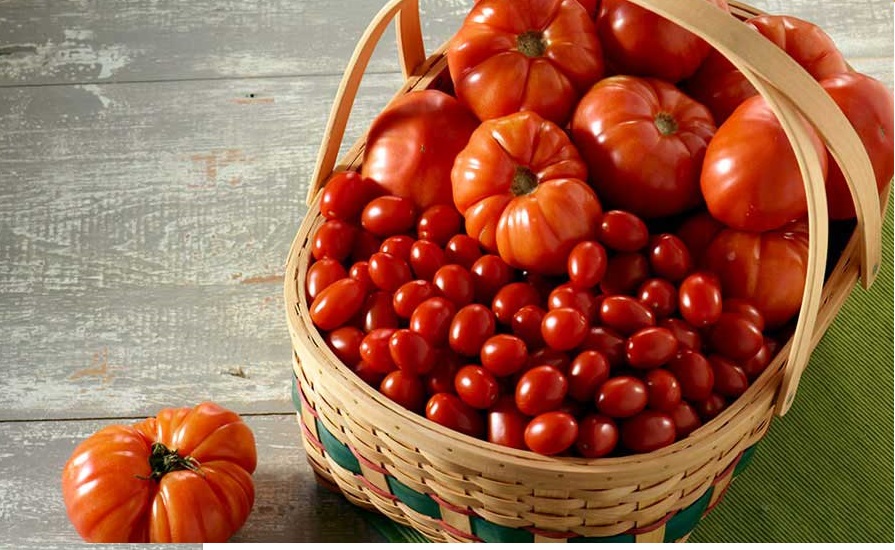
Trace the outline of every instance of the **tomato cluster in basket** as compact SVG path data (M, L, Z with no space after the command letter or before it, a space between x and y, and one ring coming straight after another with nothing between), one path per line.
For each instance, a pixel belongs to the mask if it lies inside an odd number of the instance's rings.
M313 259L305 281L311 319L339 360L394 402L449 428L502 445L549 455L576 455L590 458L653 451L685 437L744 393L769 364L800 305L807 267L807 199L794 153L771 109L734 67L700 39L656 15L621 0L590 2L570 0L478 0L447 48L451 90L410 91L392 102L370 126L360 171L335 171L319 196L320 220L310 243ZM762 16L745 22L781 47L820 81L855 127L869 153L880 190L892 176L892 96L879 82L849 69L830 38L814 25L788 16ZM831 218L855 216L848 189L820 139L816 137L818 160L825 171ZM709 0L726 11L725 0Z

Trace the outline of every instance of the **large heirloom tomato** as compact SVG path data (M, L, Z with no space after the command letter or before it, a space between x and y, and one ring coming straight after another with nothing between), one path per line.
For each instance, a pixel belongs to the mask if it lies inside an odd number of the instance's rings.
M97 432L79 445L63 469L62 490L68 516L80 535L89 542L123 543L170 542L226 542L245 522L255 501L252 475L256 466L256 451L253 433L237 414L212 403L203 403L197 406L162 410L157 416L132 425L111 425Z
M481 120L496 118L522 110L531 110L552 121L562 124L566 122L577 99L584 90L603 75L602 53L591 18L577 0L482 0L473 7L449 45L447 52L449 70L458 98L467 104Z
M572 137L588 164L591 182L601 198L608 204L647 218L676 214L696 205L700 202L699 175L705 150L716 129L708 110L688 97L671 84L659 80L626 76L615 76L600 81L581 99L571 121Z
M799 310L804 289L808 258L808 228L806 220L799 220L778 230L758 233L726 229L720 232L709 245L703 260L706 267L719 277L725 298L745 298L760 311L768 328L777 328L791 319Z
M846 61L831 38L819 27L809 22L791 16L773 15L763 15L749 19L745 24L757 31L787 53L817 80L848 71ZM686 84L685 88L692 96L710 109L719 125L744 101L758 93L738 69L716 50L712 50L700 68Z
M706 152L700 182L706 204L713 217L730 227L747 231L764 231L778 228L789 222L802 217L807 213L807 202L802 176L791 144L777 118L763 97L755 96L743 103L717 131ZM805 121L804 126L811 138L825 178L827 173L827 153L823 143L812 127Z
M361 174L365 177L371 178L390 194L411 199L419 212L437 204L451 204L451 192L450 171L456 154L463 148L479 121L454 97L436 90L412 91L396 99L376 117L368 132Z
M565 272L569 252L578 242L595 239L600 225L602 209L596 194L586 183L586 166L574 146L561 128L530 111L525 111L484 122L473 134L466 148L457 156L452 173L454 202L459 211L465 215L467 233L478 240L488 251L497 251L503 260L512 266L541 273L559 274Z
M821 85L827 91L843 112L857 132L869 156L875 177L877 187L880 192L893 177L893 140L895 136L893 129L893 95L882 83L868 76L858 73L845 73L822 80ZM826 190L830 217L834 219L849 219L855 216L853 201L841 170L830 155L829 160L830 169L826 183Z
M710 46L697 36L660 16L625 0L601 0L597 16L597 30L609 67L617 73L661 78L671 82L677 82L693 74L709 53ZM728 12L727 0L705 0Z

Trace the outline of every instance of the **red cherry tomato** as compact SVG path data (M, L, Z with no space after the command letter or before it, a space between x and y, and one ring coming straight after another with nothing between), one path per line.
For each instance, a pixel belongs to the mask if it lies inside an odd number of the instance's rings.
M370 278L377 287L385 291L394 292L404 284L412 280L412 276L408 263L400 259L387 253L377 252L370 257L369 264L369 270Z
M744 372L751 381L759 377L764 371L770 363L773 357L773 353L766 339L765 339L759 351L752 357L742 362L742 368Z
M644 305L651 309L655 315L657 319L663 319L672 315L677 310L678 293L674 285L667 280L659 278L653 278L645 281L639 288L636 294L636 298Z
M396 370L387 374L382 381L379 388L381 393L395 402L407 409L414 412L422 412L426 399L425 389L422 382L418 376L403 370Z
M692 405L683 400L670 414L675 425L676 434L678 439L684 438L702 425L699 415Z
M602 324L624 336L628 336L639 330L656 324L655 316L651 310L633 298L625 296L608 296L601 302L600 317Z
M706 250L717 234L726 227L705 210L702 210L697 213L687 218L677 229L676 234L685 244L695 265L700 265Z
M419 305L430 298L435 297L439 295L439 290L432 283L422 280L416 280L405 283L395 291L393 298L393 307L396 314L408 320Z
M622 210L611 210L604 213L598 238L603 245L618 252L634 252L642 249L647 246L649 238L649 232L646 224L641 218L629 212Z
M583 351L575 357L569 368L567 377L569 385L569 395L577 401L590 403L594 401L597 389L610 377L610 363L603 354L597 351Z
M338 328L327 334L326 341L329 347L340 361L347 366L352 367L361 361L360 350L360 344L364 337L364 333L358 327L346 326Z
M419 239L433 242L440 247L444 247L453 236L457 235L460 231L462 221L459 213L452 205L441 204L430 207L421 214L417 223L417 234Z
M391 336L395 333L395 329L376 329L365 336L362 341L359 349L362 360L370 370L385 374L397 369L397 366L392 358L390 350L390 342Z
M458 396L448 393L439 393L432 396L427 403L425 410L426 418L446 427L473 437L481 437L485 431L484 420L479 412L463 402Z
M589 414L582 419L579 424L578 436L575 445L579 453L586 458L597 458L608 455L616 448L619 437L618 429L614 421L607 416L596 414Z
M461 366L460 360L452 350L446 349L436 351L436 356L435 363L432 370L424 376L424 384L429 395L445 392L451 393L455 392L454 381L457 372Z
M346 324L354 317L361 308L364 302L365 294L362 284L353 278L345 278L331 284L314 299L310 307L310 317L314 324L323 331L333 330Z
M315 232L312 243L312 254L315 259L331 258L340 262L345 261L352 253L357 235L357 227L341 220L330 220L323 223Z
M579 289L574 287L570 284L564 284L557 287L549 294L547 301L548 309L569 308L577 310L583 314L589 323L596 320L599 309L599 301L589 290Z
M530 369L520 376L515 389L515 404L522 413L532 416L557 409L563 402L568 391L568 382L565 376L557 368L547 365L542 365Z
M487 308L479 304L470 304L458 310L451 323L448 341L451 349L460 354L471 357L478 356L483 345L495 333L496 325L493 313Z
M452 237L445 246L446 263L457 264L462 266L467 269L470 269L477 259L482 256L482 252L477 241L473 238L467 235L460 234Z
M371 200L363 210L361 216L361 224L364 229L380 237L386 237L409 232L413 228L416 221L416 210L411 199L394 196L383 196Z
M456 306L448 300L442 297L435 297L426 300L417 306L410 318L409 326L411 330L423 336L433 347L438 348L447 344L449 338L451 323L456 313Z
M547 365L555 368L562 373L567 372L571 363L571 359L567 353L553 349L554 348L546 347L537 350L530 354L526 366L526 370L539 366Z
M650 452L669 445L675 441L676 435L676 429L673 419L669 414L657 411L645 410L623 422L621 426L621 440L624 447L637 453L643 453Z
M685 278L679 288L679 309L682 316L686 321L698 328L710 325L718 321L722 312L722 298L720 284L717 278L710 274L703 272L692 274Z
M646 370L653 369L665 364L674 357L678 350L678 343L672 332L667 329L658 327L647 327L636 332L627 339L626 346L626 356L628 364L633 368Z
M648 394L646 384L635 377L622 375L610 378L601 385L597 392L595 401L598 409L601 413L614 418L626 418L634 415L644 410L648 402Z
M582 313L574 309L564 307L548 311L544 316L541 327L543 337L546 344L552 348L561 351L571 350L579 346L587 336L589 325L588 321Z
M593 241L584 241L576 245L570 252L567 267L570 282L575 288L586 289L592 288L599 284L605 273L608 261L608 257L605 249L600 243Z
M353 371L359 378L369 385L375 388L379 388L381 383L385 376L385 373L380 372L372 368L364 361L361 361L354 366Z
M360 282L364 289L364 293L366 294L375 289L375 285L372 280L369 273L369 265L367 261L359 261L352 265L348 272L348 276Z
M714 351L727 358L734 361L745 361L754 356L761 348L764 342L762 332L746 317L737 313L722 313L719 320L708 329L708 338L710 346Z
M516 312L525 306L532 305L540 305L541 301L541 295L534 286L529 283L523 282L518 282L509 284L500 289L495 296L492 302L492 310L500 323L506 325L510 325Z
M702 339L700 333L691 325L682 319L672 318L661 319L658 326L670 330L675 337L679 344L679 349L685 349L698 352L702 350Z
M415 242L411 248L410 257L409 262L417 278L422 280L431 281L436 273L446 262L444 251L436 244L432 242L419 240Z
M480 357L482 366L497 376L508 376L515 373L525 366L528 360L528 350L526 344L519 337L503 334L498 334L486 340L481 349Z
M683 350L667 364L667 368L677 379L680 385L683 398L692 401L700 401L708 398L714 385L714 373L708 360L700 353L688 350Z
M617 368L623 366L626 360L626 354L625 350L626 342L625 338L612 330L602 326L594 326L589 329L588 333L580 347L583 350L597 351L604 355L612 368Z
M611 258L608 262L606 271L600 283L600 289L605 295L622 294L632 295L641 284L649 278L649 262L643 254L634 252L620 253Z
M499 396L499 385L497 380L491 372L478 365L467 365L459 369L456 374L454 383L456 392L463 402L476 409L488 409L496 403Z
M316 261L309 267L306 277L306 287L307 295L310 300L314 300L323 290L333 283L348 276L347 272L340 262L331 258L324 258L324 259Z
M734 398L740 396L748 389L749 385L748 377L742 369L735 363L723 357L717 355L713 355L708 358L712 369L714 378L713 391L721 396Z
M479 302L485 304L491 303L497 292L503 287L511 282L513 275L512 268L497 255L488 254L481 257L474 262L470 270L473 280L475 292L475 299Z
M351 253L350 260L353 262L367 261L374 253L378 252L382 242L378 237L363 229L357 229L356 235Z
M557 411L550 411L537 416L528 423L524 435L525 443L530 450L545 455L556 455L566 450L574 444L578 436L578 426L574 417L568 413Z
M706 422L718 416L727 406L727 402L724 397L716 393L712 393L705 399L694 404L694 407L702 420Z
M433 283L441 292L443 296L454 303L457 307L462 307L472 302L474 298L475 287L472 275L468 270L459 265L454 264L450 264L442 267L436 272L433 278Z
M512 396L503 396L498 401L488 412L487 421L487 438L489 442L521 450L527 449L524 438L525 429L530 419L520 412L516 406Z
M657 276L672 282L678 282L684 279L695 267L689 250L683 240L677 236L667 233L658 235L650 244L649 253L649 262L653 273Z
M344 221L356 221L364 207L368 202L380 194L380 188L370 179L361 177L360 173L353 171L339 171L333 173L329 178L323 189L319 205L321 213L328 220L336 219Z
M654 410L671 413L676 409L681 402L682 398L681 388L679 383L672 373L664 369L655 369L646 373L643 378L644 382L646 383L648 396L648 406Z
M392 359L398 368L412 374L425 374L433 369L435 358L435 353L428 341L422 335L407 329L399 329L394 332L389 340L389 351Z
M538 306L534 305L528 305L519 309L512 317L511 326L513 334L523 340L529 349L544 347L544 342L541 332L541 323L546 312Z
M412 246L415 241L413 238L407 235L394 235L385 239L380 246L380 252L388 253L406 262L410 262L410 257Z
M725 298L722 302L722 313L735 313L744 317L755 326L758 330L763 332L765 328L765 323L764 318L759 309L748 300L740 298Z
M396 328L400 325L392 304L392 297L389 292L381 291L376 291L369 295L363 305L360 312L361 321L364 331L367 332L380 328Z

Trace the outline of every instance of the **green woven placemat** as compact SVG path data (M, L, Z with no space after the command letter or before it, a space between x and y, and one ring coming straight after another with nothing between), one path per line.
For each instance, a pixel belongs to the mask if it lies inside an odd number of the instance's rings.
M878 279L869 292L857 287L812 355L810 365L802 379L794 406L785 417L774 421L747 471L737 479L721 503L697 528L689 540L699 542L893 542L893 447L893 307L893 219L890 207L883 233L883 261ZM418 532L371 513L371 522L391 542L426 542Z

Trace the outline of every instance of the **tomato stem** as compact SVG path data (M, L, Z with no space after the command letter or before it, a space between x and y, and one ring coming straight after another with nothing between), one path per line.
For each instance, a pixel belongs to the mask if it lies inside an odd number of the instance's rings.
M200 463L194 458L190 456L183 456L179 455L176 449L172 450L167 448L163 443L157 442L153 442L151 449L151 453L148 461L151 469L151 473L148 477L136 476L141 479L148 479L158 481L167 474L174 471L183 470L189 470L201 474L200 467Z
M525 55L529 57L539 57L543 55L546 49L546 45L543 39L543 32L532 30L528 30L517 36L517 49Z
M663 112L657 114L654 120L657 127L662 135L671 135L677 132L679 127L674 116L669 113Z
M529 168L521 166L517 166L515 172L511 186L511 190L514 195L517 196L527 195L535 190L538 184L538 178Z

